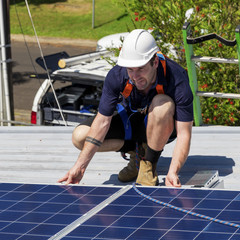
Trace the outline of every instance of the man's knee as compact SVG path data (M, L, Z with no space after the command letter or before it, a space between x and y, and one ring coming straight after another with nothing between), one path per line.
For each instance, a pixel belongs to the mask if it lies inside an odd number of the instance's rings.
M174 102L169 96L162 94L157 94L153 99L149 109L149 113L153 113L152 114L154 118L155 116L156 120L169 119L173 119L175 110L175 106Z
M81 150L82 150L87 134L90 128L89 126L81 125L79 125L79 126L75 128L72 134L72 142L75 147Z
M149 109L147 127L147 135L148 139L147 140L150 147L154 150L161 151L167 142L174 128L174 119L175 105L173 101L169 96L160 94L154 97ZM161 136L160 138L159 140L159 136Z

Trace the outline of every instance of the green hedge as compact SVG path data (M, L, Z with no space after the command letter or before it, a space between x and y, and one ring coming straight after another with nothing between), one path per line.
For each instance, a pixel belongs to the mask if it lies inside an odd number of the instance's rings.
M121 1L127 8L132 17L133 21L138 28L140 19L147 22L146 26L152 26L156 38L160 39L159 46L165 54L177 61L181 65L186 68L185 52L183 45L182 27L185 21L190 22L192 31L192 37L196 37L210 33L216 33L226 39L231 40L235 39L235 29L240 23L240 4L239 0L226 1L218 0L205 1L177 0L173 1L159 0L126 0ZM236 93L240 93L240 87L239 68L237 64L198 63L197 68L199 90L215 92ZM206 98L200 97L202 114L204 124L240 126L240 100L228 99ZM205 56L211 56L225 58L237 58L237 47L228 47L216 40L211 40L194 46L194 55ZM186 11L191 9L192 14L186 18ZM170 46L173 46L176 56L173 55Z

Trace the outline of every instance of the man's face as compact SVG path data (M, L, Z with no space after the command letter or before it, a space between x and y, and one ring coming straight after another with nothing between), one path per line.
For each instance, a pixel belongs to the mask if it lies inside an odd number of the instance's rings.
M130 78L138 90L142 91L146 90L150 90L149 89L155 81L156 80L157 72L156 70L158 65L158 59L156 56L152 66L150 62L149 61L146 65L139 67L127 68L127 71Z

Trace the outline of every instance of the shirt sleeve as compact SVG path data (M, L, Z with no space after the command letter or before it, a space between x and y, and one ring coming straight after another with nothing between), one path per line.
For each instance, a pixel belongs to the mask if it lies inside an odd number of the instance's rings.
M98 111L103 115L107 116L111 116L114 112L116 110L116 106L119 100L120 93L121 91L122 77L121 68L118 66L116 66L111 69L107 75L104 83Z
M174 97L175 99L175 120L179 121L188 122L193 120L193 96L189 83L189 81L187 73L183 68L177 75L176 77L179 78L176 82L177 84L175 87Z

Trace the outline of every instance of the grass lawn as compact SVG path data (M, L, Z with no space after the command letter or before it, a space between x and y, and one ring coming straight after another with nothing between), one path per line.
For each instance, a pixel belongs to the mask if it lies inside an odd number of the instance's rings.
M130 17L127 13L123 5L116 4L111 0L95 0L95 15L94 28L92 28L92 0L28 0L29 7L38 36L58 37L69 38L97 39L110 34L127 31L127 25L131 31L134 27ZM11 34L22 34L22 30L25 35L34 35L34 33L25 2L24 0L12 0L10 7L10 18Z

